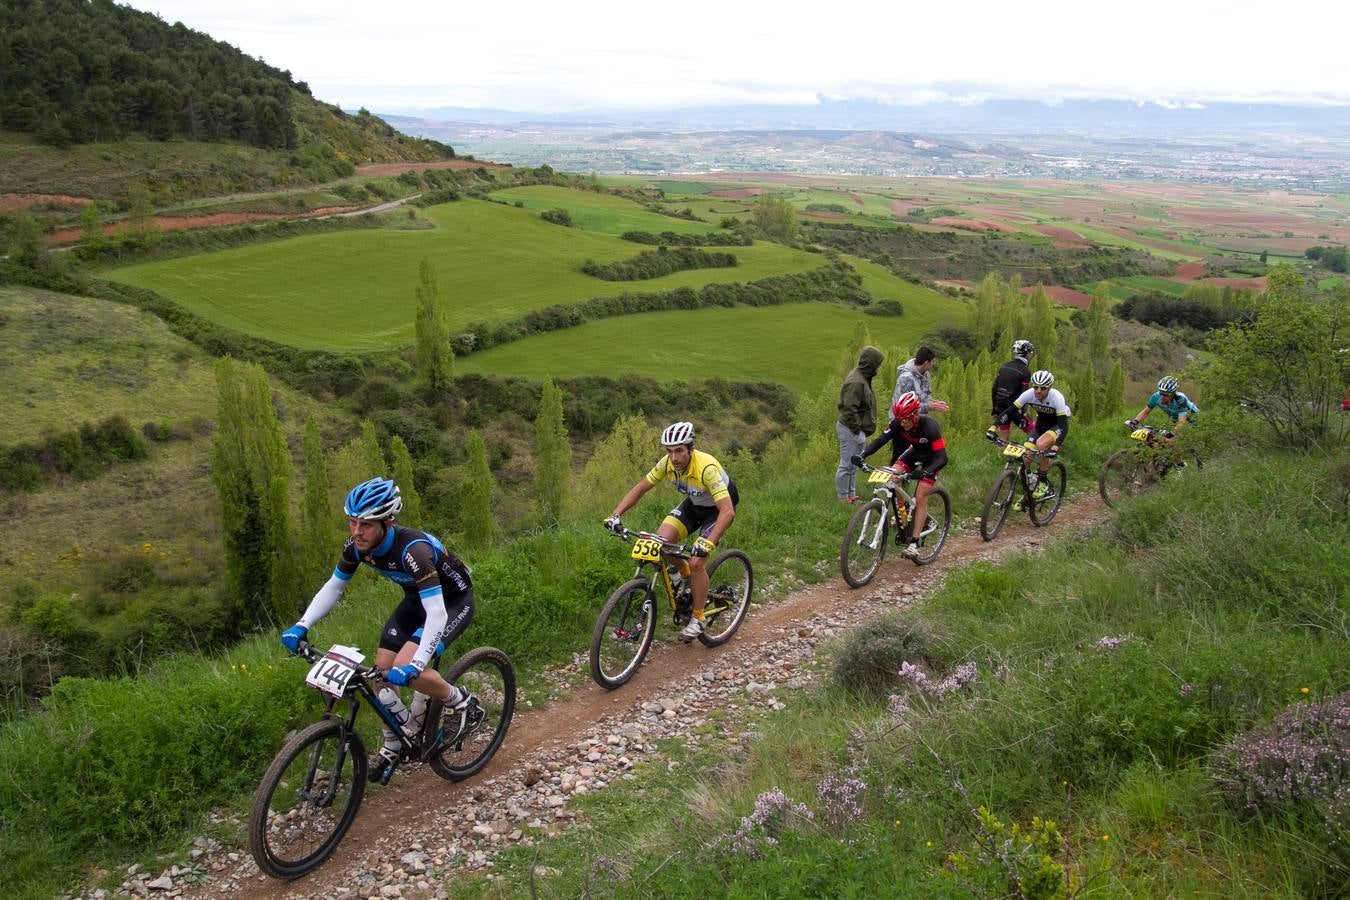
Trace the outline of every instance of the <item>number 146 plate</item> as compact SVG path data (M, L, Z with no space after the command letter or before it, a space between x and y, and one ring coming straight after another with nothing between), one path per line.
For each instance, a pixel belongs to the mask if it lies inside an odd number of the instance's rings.
M347 683L364 660L364 656L358 649L335 644L325 655L313 665L306 679L308 685L324 693L340 698L343 694Z

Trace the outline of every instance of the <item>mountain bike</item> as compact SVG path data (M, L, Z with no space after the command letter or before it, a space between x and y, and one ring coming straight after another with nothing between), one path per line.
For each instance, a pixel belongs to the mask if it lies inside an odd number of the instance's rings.
M290 880L309 872L329 857L350 827L362 802L368 778L366 749L354 724L361 700L367 702L401 744L400 758L380 777L384 785L400 763L413 760L427 762L439 777L458 782L479 772L501 746L512 719L516 696L516 677L510 658L497 648L481 647L465 653L444 674L445 679L472 694L464 714L431 697L420 731L400 724L375 693L385 674L380 669L363 665L364 657L358 649L336 645L324 653L302 640L296 655L312 664L305 683L326 696L322 719L291 735L272 761L254 795L249 822L250 850L260 869L273 877ZM334 710L340 700L346 701L347 711Z
M1134 425L1129 437L1138 444L1113 453L1103 465L1098 476L1099 493L1109 507L1154 485L1176 468L1193 465L1198 469L1202 467L1201 459L1196 451L1190 450L1178 454L1165 446L1176 435L1170 430Z
M615 534L626 542L633 541L630 556L637 564L633 578L619 586L607 600L597 620L590 645L590 671L597 684L612 691L632 678L650 650L656 628L658 591L665 596L677 627L687 624L692 616L692 585L680 570L692 554L692 549L648 532L635 532L623 527ZM753 575L750 560L744 552L733 549L720 552L707 566L709 585L704 615L705 629L697 638L706 647L716 647L728 641L744 621L753 593Z
M1049 524L1060 508L1064 494L1066 479L1066 469L1053 450L1040 451L1029 441L1022 443L1008 441L995 435L992 442L1002 446L1006 465L988 493L981 517L980 532L984 541L992 541L1001 530L1011 510L1015 507L1027 511L1033 524L1039 527ZM1039 472L1039 465L1030 466L1043 458L1052 459L1052 463L1045 472ZM1042 482L1046 487L1041 496L1036 496L1037 489Z
M873 499L864 504L855 512L846 529L840 552L841 573L848 584L855 588L864 586L872 580L887 552L889 531L894 527L897 546L909 544L909 526L914 517L916 498L905 490L903 483L907 479L916 480L922 476L922 469L903 473L891 467L873 467L864 463L861 468L869 474L868 483L873 485ZM946 542L951 522L951 498L944 488L935 486L929 494L926 521L914 539L919 546L919 554L910 557L916 566L932 563Z

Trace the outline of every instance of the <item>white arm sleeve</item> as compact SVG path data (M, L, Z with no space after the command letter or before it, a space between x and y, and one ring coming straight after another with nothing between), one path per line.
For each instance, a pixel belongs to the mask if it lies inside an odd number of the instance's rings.
M297 623L308 629L330 612L345 591L346 581L334 574L317 592Z
M437 645L443 636L448 620L448 616L442 591L438 587L422 596L422 600L426 614L423 631L418 648L414 655L412 662L420 668L425 669L434 654Z

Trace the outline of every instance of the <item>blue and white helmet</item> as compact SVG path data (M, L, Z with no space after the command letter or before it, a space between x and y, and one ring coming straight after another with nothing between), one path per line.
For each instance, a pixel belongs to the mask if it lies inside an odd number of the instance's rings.
M1157 384L1157 390L1161 393L1174 393L1178 390L1179 384L1178 379L1173 376L1168 375L1161 378Z
M353 518L370 521L391 520L402 510L402 502L399 489L393 480L377 477L355 486L347 495L344 507L346 515Z

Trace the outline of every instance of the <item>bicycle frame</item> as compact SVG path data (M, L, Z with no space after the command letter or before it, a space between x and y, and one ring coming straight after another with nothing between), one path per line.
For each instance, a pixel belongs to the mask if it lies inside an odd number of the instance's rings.
M658 533L635 531L625 528L615 535L626 542L633 540L648 540L660 544L660 554L658 560L646 559L638 561L634 573L634 578L643 577L643 567L651 566L656 570L650 574L649 592L655 596L658 580L662 586L670 611L677 614L681 612L678 593L671 572L679 567L672 560L686 561L694 556L691 547L665 540ZM713 605L722 601L710 593L705 608L705 613L715 613L724 608ZM682 576L684 580L683 586L691 586L689 576Z
M1025 475L1028 462L1041 459L1053 460L1058 456L1057 452L1053 450L1041 450L1027 446L1028 442L1011 441L995 436L993 443L1006 447L1015 447L1023 451L1015 455L1008 453L1006 449L1002 452L1005 457L1005 471L1015 466L1020 466L1024 475L1021 481L1025 489L1026 483Z
M912 470L906 474L892 467L886 466L873 467L864 463L862 470L871 473L883 473L890 476L883 481L877 482L873 492L873 497L881 500L888 506L891 517L896 526L896 541L901 542L914 510L916 498L904 489L903 482L906 478L917 479L922 474L922 470ZM936 529L937 525L935 521L932 527L914 536L916 540L926 536ZM875 527L879 531L881 524L880 518L874 527L871 522L865 522L862 533L866 534L868 529ZM875 535L871 542L875 546Z

